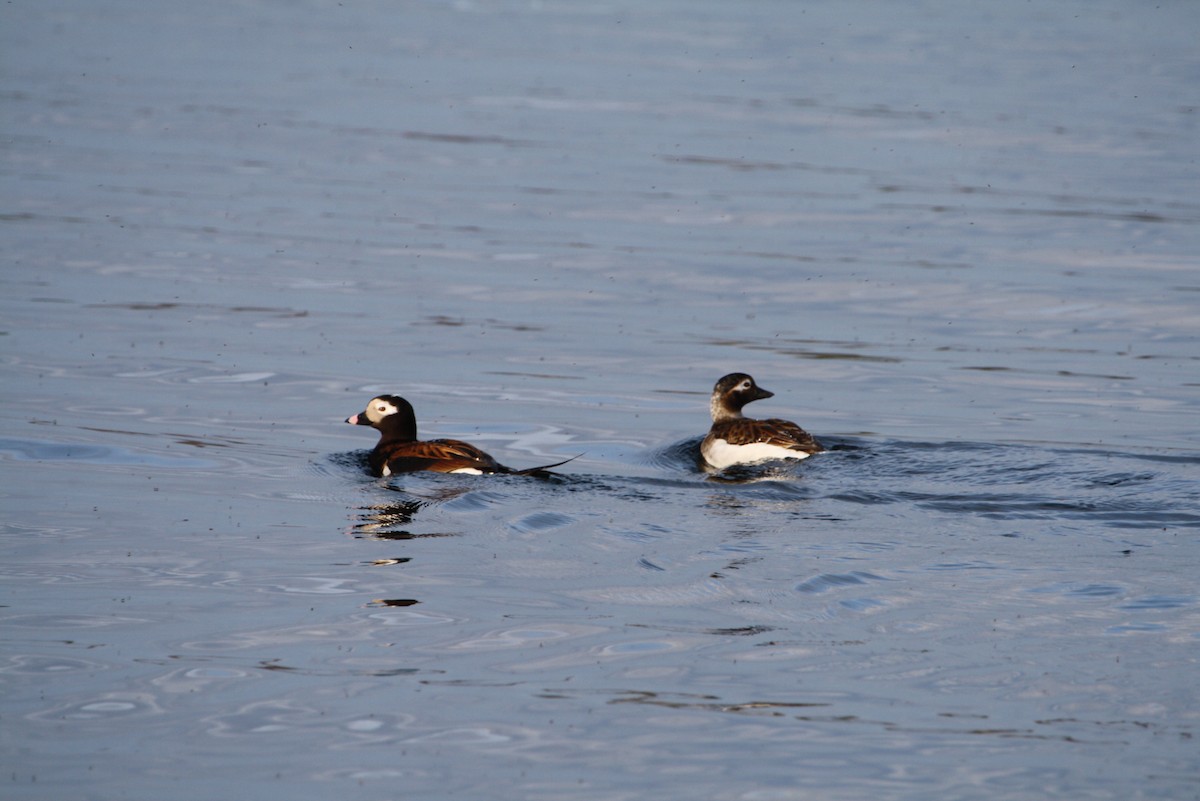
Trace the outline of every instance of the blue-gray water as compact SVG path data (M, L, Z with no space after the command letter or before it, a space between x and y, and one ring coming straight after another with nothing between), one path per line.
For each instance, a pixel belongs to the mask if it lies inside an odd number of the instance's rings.
M499 799L815 801L829 799L1198 799L1197 680L1200 657L1200 172L1198 6L1190 2L1017 4L714 2L80 2L20 0L0 7L1 283L0 794L9 799ZM558 480L422 475L377 481L361 471L374 432L340 422L384 390L412 400L425 435L467 438L517 468L577 455ZM713 381L738 369L777 394L746 411L797 420L833 448L803 463L707 476L693 462Z

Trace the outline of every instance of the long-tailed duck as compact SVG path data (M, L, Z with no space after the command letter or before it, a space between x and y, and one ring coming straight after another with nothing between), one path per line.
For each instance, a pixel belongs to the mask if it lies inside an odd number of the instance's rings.
M496 473L524 475L537 475L571 460L520 470L513 469L500 464L490 455L473 445L455 439L418 440L414 409L408 401L396 395L381 395L370 400L365 410L346 419L347 424L371 426L380 432L381 438L368 457L371 472L377 476L387 476L397 473L427 471L447 473L482 474Z
M725 376L716 383L711 397L710 408L713 425L701 445L701 453L706 463L717 469L775 459L802 459L824 450L823 446L811 435L792 422L775 418L759 420L743 417L742 408L752 401L772 397L773 393L759 387L751 376L743 373L734 373Z

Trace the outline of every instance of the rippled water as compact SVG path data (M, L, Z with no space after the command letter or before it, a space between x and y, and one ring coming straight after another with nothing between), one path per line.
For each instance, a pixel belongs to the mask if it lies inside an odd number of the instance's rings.
M237 5L48 2L0 9L3 232L0 586L0 784L5 798L720 799L1196 799L1196 675L1200 654L1200 393L1195 12L1189 4L970 8L880 4L252 3ZM467 438L516 468L577 456L552 479L416 475L374 480L363 469L374 432L340 422L384 390L414 402L423 435ZM777 394L747 411L798 420L832 449L805 461L707 474L695 462L712 382L738 369Z

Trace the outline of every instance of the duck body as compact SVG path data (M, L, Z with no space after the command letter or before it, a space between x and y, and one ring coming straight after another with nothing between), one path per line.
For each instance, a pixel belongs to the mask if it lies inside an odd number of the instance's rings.
M544 474L548 468L557 466L563 462L518 471L505 466L475 445L453 439L418 440L414 408L404 398L394 395L382 395L371 399L365 410L346 419L347 424L371 426L380 432L380 439L369 455L368 462L372 474L385 477L393 474L424 471L478 475L495 473L529 475Z
M802 459L824 450L823 446L810 434L795 423L777 418L755 419L743 417L742 408L752 401L773 397L773 393L759 387L751 376L743 373L735 373L724 376L716 383L710 400L711 428L699 447L704 461L713 468L722 469L735 465L748 464L777 459Z

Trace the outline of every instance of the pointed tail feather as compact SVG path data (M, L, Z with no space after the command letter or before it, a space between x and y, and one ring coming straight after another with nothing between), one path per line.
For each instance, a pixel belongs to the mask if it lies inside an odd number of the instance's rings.
M554 463L518 470L511 470L510 473L514 475L544 477L555 475L549 472L551 468L555 468L579 458L582 454L578 454L567 459Z

